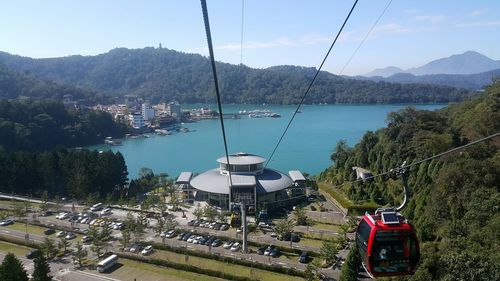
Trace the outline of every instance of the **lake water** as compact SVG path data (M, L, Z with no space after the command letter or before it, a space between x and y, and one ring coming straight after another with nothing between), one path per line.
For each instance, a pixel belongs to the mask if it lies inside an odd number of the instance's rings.
M322 171L331 165L330 155L339 140L345 140L351 146L357 143L366 131L370 130L374 131L385 126L388 112L404 109L406 105L306 105L301 108L302 113L298 113L268 166L285 172L296 169L313 175ZM219 119L211 119L181 125L193 131L187 133L177 132L168 136L156 136L152 134L150 138L134 139L125 139L122 146L99 145L88 147L92 149L119 151L123 154L129 171L129 179L137 178L139 169L144 166L150 168L156 173L165 172L175 179L183 171L199 173L218 166L216 159L225 155ZM293 113L295 106L270 105L263 106L253 105L224 105L223 113L234 113L240 110L267 109L282 115L282 118L250 118L246 115L239 119L225 119L226 132L229 153L244 152L256 154L268 159L272 151ZM444 103L432 105L411 105L419 109L435 110L444 107ZM189 105L182 108L191 108L197 106Z

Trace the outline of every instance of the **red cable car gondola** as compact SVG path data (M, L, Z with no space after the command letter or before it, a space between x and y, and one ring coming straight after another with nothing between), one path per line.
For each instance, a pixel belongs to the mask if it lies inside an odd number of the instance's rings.
M365 214L358 226L356 237L356 241L364 266L368 273L374 277L408 275L414 272L420 256L418 243L414 228L399 214L392 209L377 210L374 215Z
M407 200L407 188L406 169L404 169L405 162L402 167L396 170L396 174L402 175L404 190L404 200L401 206L395 209L394 208L378 209L373 215L366 213L363 217L358 226L356 233L356 241L361 258L365 269L371 277L394 276L398 276L412 274L415 270L420 258L419 246L415 230L399 212L406 206Z

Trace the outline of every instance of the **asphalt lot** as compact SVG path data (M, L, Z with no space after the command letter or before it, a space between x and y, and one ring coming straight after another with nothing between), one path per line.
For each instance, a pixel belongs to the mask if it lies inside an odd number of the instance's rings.
M184 247L191 249L202 251L210 251L217 255L222 255L232 257L237 259L252 260L261 263L304 270L306 265L299 263L296 256L292 256L289 258L271 258L267 256L262 256L255 253L251 254L246 254L239 252L232 252L221 247L209 247L202 245L197 245L174 239L163 239L155 235L152 229L147 229L144 235L144 241L153 241L157 243L164 243L172 247ZM177 219L180 228L203 234L208 234L228 237L237 240L241 240L241 234L237 234L235 229L231 229L227 231L219 231L206 228L187 226L188 222L195 218L190 211L185 211L186 218L182 218L182 212L173 212ZM265 244L270 244L290 247L290 243L285 241L279 241L257 230L256 232L249 235L249 240ZM102 278L99 275L93 276L91 271L84 273L61 268L64 274L59 273L59 276L67 278L59 280L74 280L69 277L79 278L75 280L111 280L109 279L91 279L94 278ZM88 228L87 224L71 223L67 220L59 220L52 216L47 217L35 217L39 222L46 225L52 224L62 226L84 229ZM314 212L308 211L309 215L314 217L314 215L320 217L323 221L331 219L337 222L343 219L342 212L332 210L327 213ZM20 231L13 230L0 227L0 234L11 235L23 239L25 238L25 233ZM321 233L328 235L336 235L336 231L314 229L314 226L307 229L303 227L296 227L296 231L305 231ZM112 213L109 217L114 219L123 220L126 218L128 211L114 208ZM340 275L340 270L328 268L321 271L327 276L337 279ZM302 245L300 243L293 243L291 247L309 251L318 252L320 248ZM107 250L112 251L120 251L120 245L116 240L107 244ZM39 242L44 240L45 236L30 234L30 239ZM112 235L117 238L121 237L121 232L115 230ZM347 255L347 251L340 251L338 256L345 257ZM71 204L66 204L64 209L71 210ZM84 206L77 206L76 211L82 211ZM156 223L154 219L150 219L150 226ZM33 215L28 217L33 220ZM336 208L333 205L329 208Z

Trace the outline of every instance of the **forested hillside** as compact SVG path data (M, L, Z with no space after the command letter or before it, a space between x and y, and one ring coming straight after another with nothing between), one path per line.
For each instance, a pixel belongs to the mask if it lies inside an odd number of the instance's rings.
M105 151L101 153L97 151L60 149L55 151L37 153L18 151L10 153L5 153L0 150L0 191L4 192L37 197L41 197L45 193L52 198L56 196L73 198L78 200L85 199L92 193L97 198L103 198L109 195L116 199L126 194L125 186L128 174L124 158L120 152Z
M411 168L409 184L414 194L404 213L416 227L421 243L422 258L420 266L414 276L404 279L413 280L500 280L500 241L498 232L500 223L500 213L498 209L500 202L500 137ZM376 174L398 166L406 160L411 163L494 133L500 132L500 82L496 82L488 88L485 94L480 98L450 106L440 111L418 111L412 108L389 114L386 128L366 133L360 142L353 147L349 147L343 142L339 143L331 157L334 162L332 166L320 175L320 180L336 185L356 178L351 168L355 166L367 167ZM401 181L378 177L373 181L342 186L342 190L354 203L375 202L381 205L395 206L402 200Z
M66 85L60 85L53 82L35 78L34 76L18 72L10 69L0 62L0 99L34 98L35 99L51 99L62 100L65 94L72 95L75 100L82 100L84 103L93 104L98 101L103 102L109 101L108 97L89 90L85 90Z
M102 143L105 137L109 136L116 137L122 137L126 129L123 125L115 123L110 114L99 111L91 111L87 113L66 110L62 103L48 100L40 101L12 101L0 99L0 151L4 150L7 152L20 150L29 151L40 151L53 149L59 146L64 147L71 147Z
M182 103L214 102L213 79L208 59L199 55L182 53L162 48L127 49L121 48L96 56L75 56L45 59L33 59L0 52L0 61L11 68L44 79L105 93L109 93L119 96L126 94L136 94L154 102L176 100ZM466 91L444 86L417 84L399 84L383 82L362 81L340 77L324 71L318 78L305 103L421 103L456 102L472 95ZM292 104L299 102L314 73L314 68L307 68L287 66L272 67L268 69L257 69L218 62L217 68L224 103L259 103Z

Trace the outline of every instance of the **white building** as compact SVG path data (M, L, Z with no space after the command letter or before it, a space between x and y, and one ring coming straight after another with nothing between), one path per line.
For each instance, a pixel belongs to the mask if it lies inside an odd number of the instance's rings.
M141 107L141 111L143 119L147 121L153 119L155 116L155 109L151 107L148 103L143 103Z
M167 105L166 112L167 114L171 116L177 118L175 119L180 119L182 115L181 111L181 107L179 103L175 102L171 102Z
M132 114L130 115L129 116L130 122L132 127L136 129L137 129L141 128L145 126L145 122L143 116L139 114Z
M217 160L219 167L211 170L206 171L192 178L192 173L188 172L182 173L175 183L185 185L194 190L196 200L206 201L210 204L226 209L230 207L231 203L243 203L252 210L261 209L269 209L278 208L290 204L295 204L300 201L305 199L305 179L299 171L290 171L290 176L279 171L264 167L265 159L259 156L245 153L239 153L229 156L229 165L226 157L222 157ZM231 172L231 178L228 176Z

